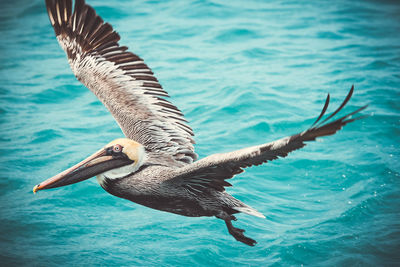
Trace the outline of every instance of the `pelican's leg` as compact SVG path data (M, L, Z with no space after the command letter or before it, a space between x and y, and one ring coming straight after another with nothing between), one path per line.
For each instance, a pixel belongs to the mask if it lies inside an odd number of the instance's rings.
M219 218L224 220L228 229L228 232L238 241L250 246L254 246L257 242L254 240L244 235L245 230L238 228L237 228L233 226L231 221L233 220L236 221L236 217L232 215L225 214L221 216L216 216Z

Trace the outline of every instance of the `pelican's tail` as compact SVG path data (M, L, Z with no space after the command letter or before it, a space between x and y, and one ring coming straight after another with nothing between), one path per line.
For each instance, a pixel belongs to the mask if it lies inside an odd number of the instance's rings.
M239 212L248 214L249 215L255 216L261 218L267 218L264 215L253 208L249 206L244 204L246 206L237 207L233 207L233 209Z

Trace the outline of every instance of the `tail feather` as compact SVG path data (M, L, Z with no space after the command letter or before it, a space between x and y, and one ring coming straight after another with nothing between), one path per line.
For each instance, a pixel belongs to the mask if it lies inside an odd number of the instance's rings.
M265 216L253 208L249 207L251 206L246 206L244 207L233 207L233 209L237 210L239 212L246 213L246 214L261 218L266 218Z

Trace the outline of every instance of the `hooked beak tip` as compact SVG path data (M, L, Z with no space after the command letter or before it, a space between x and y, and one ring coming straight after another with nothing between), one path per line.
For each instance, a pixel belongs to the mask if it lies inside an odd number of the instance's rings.
M35 186L34 185L33 192L35 195L36 193L39 189L40 184L39 184Z

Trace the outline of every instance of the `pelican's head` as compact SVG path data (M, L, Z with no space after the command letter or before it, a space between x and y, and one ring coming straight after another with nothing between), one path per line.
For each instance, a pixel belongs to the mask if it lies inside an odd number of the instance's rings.
M33 189L34 194L39 190L54 188L63 186L79 182L85 180L94 176L98 176L98 180L101 186L105 178L110 179L116 179L124 177L138 170L143 163L145 158L144 146L128 138L120 138L111 142L101 149L86 159L66 170L56 175L37 185Z

